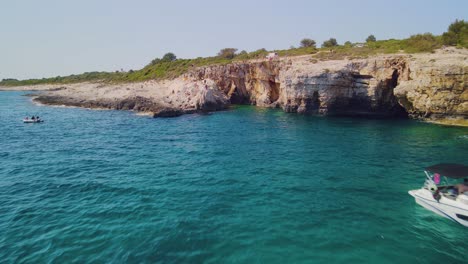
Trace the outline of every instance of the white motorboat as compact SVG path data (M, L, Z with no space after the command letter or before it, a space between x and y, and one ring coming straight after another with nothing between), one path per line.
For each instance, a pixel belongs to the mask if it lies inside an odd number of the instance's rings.
M409 191L409 194L415 198L416 203L433 212L441 216L445 217L468 227L468 166L457 164L438 164L425 168L426 179L424 184L421 189ZM463 180L463 183L454 184L454 181L460 181Z
M43 120L39 119L23 119L23 122L26 123L40 123L44 122Z

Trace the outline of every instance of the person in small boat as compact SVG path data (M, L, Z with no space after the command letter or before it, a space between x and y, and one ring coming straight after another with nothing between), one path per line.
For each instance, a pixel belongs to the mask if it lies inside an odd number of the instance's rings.
M32 116L31 119L34 120L35 120L35 116Z
M29 117L25 117L25 120L29 120Z
M468 179L464 179L464 182L461 184L457 184L456 187L458 190L458 194L462 194L466 192L468 192Z

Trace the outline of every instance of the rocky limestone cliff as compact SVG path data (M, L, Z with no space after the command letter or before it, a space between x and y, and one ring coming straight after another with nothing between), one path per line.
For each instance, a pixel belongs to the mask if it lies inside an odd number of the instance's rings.
M390 117L405 117L438 119L443 118L457 118L466 119L468 115L468 92L466 86L467 50L444 49L432 54L424 54L410 55L406 54L378 56L353 60L318 61L308 56L288 58L275 61L260 61L229 64L196 69L185 75L185 79L204 80L213 80L218 88L235 104L251 104L264 107L281 107L284 111L308 114Z
M468 90L466 84L466 73L468 62L468 50L449 48L430 54L398 54L374 56L363 59L349 59L320 61L310 56L283 58L271 61L265 60L249 61L195 68L177 79L172 80L113 85L93 84L78 84L62 86L58 89L44 93L37 100L44 103L132 110L150 112L157 116L176 116L180 114L224 109L231 104L249 104L264 107L282 108L286 112L305 114L338 115L374 117L404 117L441 120L448 119L457 119L465 121L468 119Z
M395 89L394 92L400 104L404 107L411 117L422 119L430 119L435 120L449 118L468 119L468 74L468 54L467 50L444 49L437 53L424 56L420 55L408 59L408 67L410 70L408 77L403 79Z

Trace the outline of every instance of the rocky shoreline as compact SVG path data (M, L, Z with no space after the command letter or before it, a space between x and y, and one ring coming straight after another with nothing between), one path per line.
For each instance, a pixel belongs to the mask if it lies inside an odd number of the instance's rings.
M272 61L250 61L196 68L174 80L154 81L120 84L86 83L66 85L53 85L7 88L18 90L42 90L34 100L44 104L140 111L152 113L153 117L169 117L198 112L215 111L225 109L231 104L248 104L263 107L281 108L286 112L303 114L392 118L411 118L443 123L468 126L468 91L467 86L468 50L464 49L447 48L430 54L402 54L382 55L361 59L326 60L318 61L308 56L283 58Z
M128 110L147 113L155 117L176 117L185 114L200 113L223 110L229 107L229 102L225 95L221 92L209 87L209 82L205 81L187 83L179 81L134 83L126 84L104 85L100 83L82 83L67 85L43 85L41 90L39 86L34 87L36 91L41 91L34 96L34 101L42 104L90 108L122 110ZM21 87L21 90L28 90L28 87Z

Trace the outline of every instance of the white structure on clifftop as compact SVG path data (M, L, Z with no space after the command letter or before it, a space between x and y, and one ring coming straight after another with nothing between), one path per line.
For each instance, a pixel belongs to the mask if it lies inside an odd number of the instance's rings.
M269 53L266 57L266 59L270 60L271 62L271 60L279 58L279 57L278 53L274 52Z

